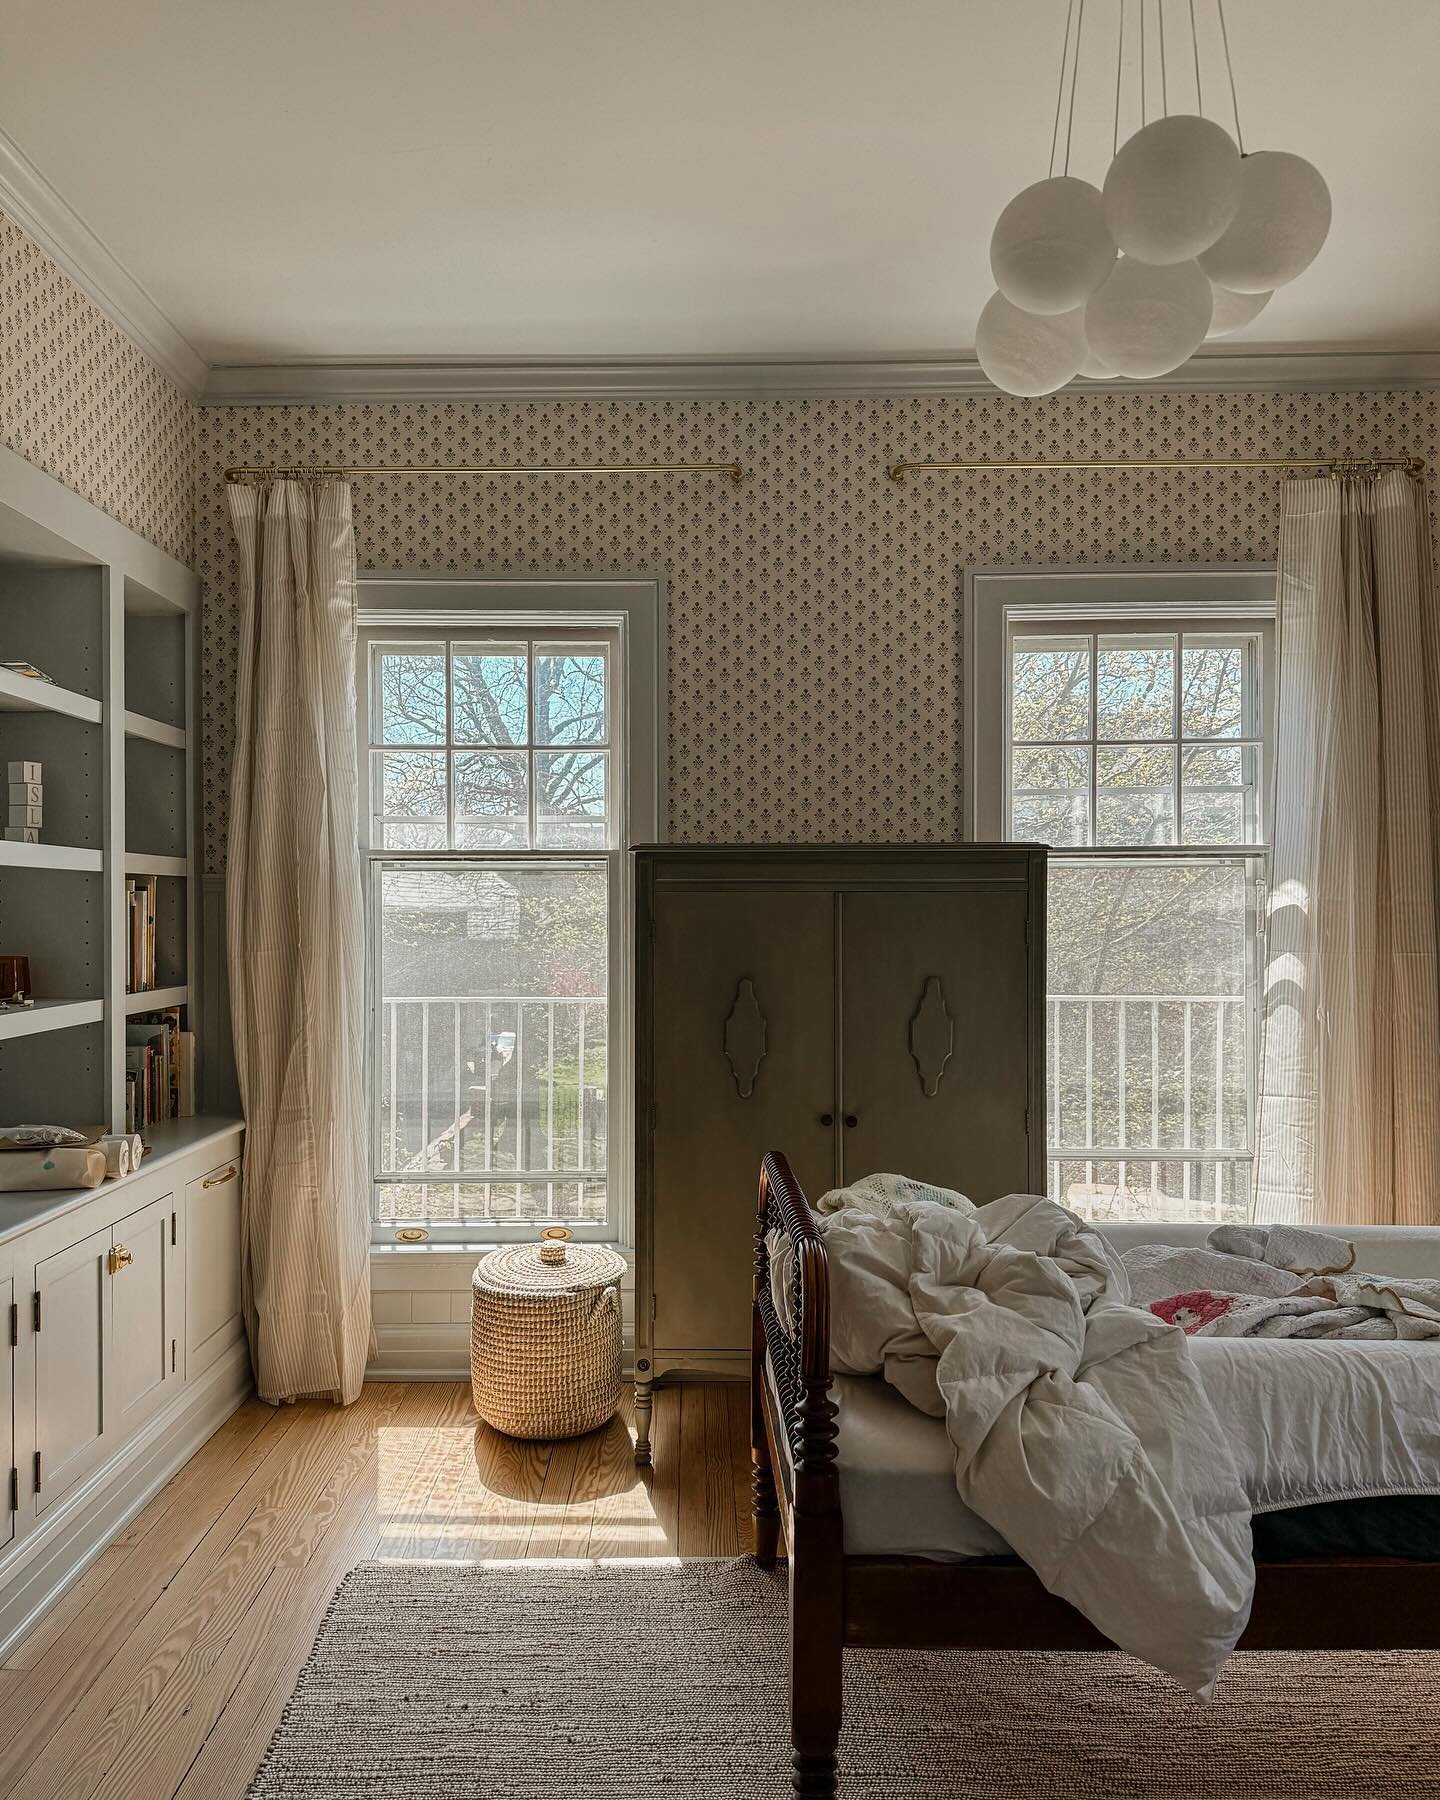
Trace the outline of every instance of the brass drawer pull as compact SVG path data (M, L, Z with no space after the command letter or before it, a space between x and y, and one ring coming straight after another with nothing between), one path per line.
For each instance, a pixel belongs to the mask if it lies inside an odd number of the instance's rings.
M108 1272L113 1276L131 1266L134 1261L134 1253L124 1246L113 1246L110 1250L108 1256Z
M232 1163L223 1172L205 1177L201 1184L202 1190L227 1183L235 1177L237 1172L236 1166Z

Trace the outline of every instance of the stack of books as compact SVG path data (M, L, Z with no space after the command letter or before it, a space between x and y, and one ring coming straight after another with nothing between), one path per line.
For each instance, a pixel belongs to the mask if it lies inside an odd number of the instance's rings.
M42 764L30 761L9 761L7 766L9 809L5 840L32 843L39 843L43 812Z
M126 1073L125 1130L132 1133L168 1119L190 1117L195 1113L196 1079L195 1034L182 1028L182 1009L177 1006L130 1019L126 1026Z
M156 986L156 926L158 891L158 876L127 878L125 885L128 923L126 988L129 993L147 992Z

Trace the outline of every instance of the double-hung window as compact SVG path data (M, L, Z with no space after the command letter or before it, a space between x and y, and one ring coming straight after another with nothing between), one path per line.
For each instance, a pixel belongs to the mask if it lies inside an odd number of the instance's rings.
M632 810L626 619L574 612L564 592L523 612L486 605L483 584L453 584L443 613L388 614L361 633L360 738L369 800L365 831L368 884L372 1197L376 1241L485 1240L534 1235L537 1225L561 1221L582 1237L620 1235L626 1020L614 997L623 990L628 932L625 858Z
M1047 1140L1050 1195L1087 1216L1229 1221L1248 1218L1253 1174L1260 958L1269 833L1273 576L1225 575L974 577L969 647L980 663L966 684L977 711L975 803L994 836L1049 844L1047 1043ZM988 667L996 688L982 698L975 689Z

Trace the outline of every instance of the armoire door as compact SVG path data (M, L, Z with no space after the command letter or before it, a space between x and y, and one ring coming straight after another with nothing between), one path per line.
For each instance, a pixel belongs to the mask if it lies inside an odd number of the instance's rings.
M16 1504L18 1496L13 1492L10 1473L15 1461L15 1388L16 1354L8 1329L0 1339L0 1486L0 1547L8 1545L15 1536L17 1523ZM0 1318L8 1325L15 1300L15 1282L11 1276L0 1282Z
M1031 1186L1033 1168L1025 1109L1032 1073L1030 973L1026 939L1027 893L1025 882L992 882L948 889L844 892L841 905L842 1155L846 1182L877 1172L894 1172L960 1190L978 1204Z
M833 1186L836 1164L834 1106L834 901L831 892L737 884L719 890L663 885L656 898L653 955L653 1222L654 1344L671 1348L733 1351L749 1345L751 1258L760 1161L766 1149L783 1150L812 1198Z

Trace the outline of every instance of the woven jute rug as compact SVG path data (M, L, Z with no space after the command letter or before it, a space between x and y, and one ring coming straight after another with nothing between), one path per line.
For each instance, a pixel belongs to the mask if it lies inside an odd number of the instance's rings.
M341 1586L251 1791L256 1800L782 1800L789 1794L784 1577L760 1573L748 1561L665 1563L362 1564ZM1120 1655L849 1651L841 1751L844 1800L1318 1800L1373 1800L1440 1794L1440 1654L1266 1654L1234 1658L1211 1705L1193 1701L1163 1676Z

